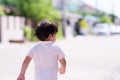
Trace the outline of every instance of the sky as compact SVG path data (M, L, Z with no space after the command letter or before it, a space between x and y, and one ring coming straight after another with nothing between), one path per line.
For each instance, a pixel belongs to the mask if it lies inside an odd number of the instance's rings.
M79 10L79 8L81 4L82 3L78 0L71 0L67 1L69 0L64 0L65 5L64 8L68 10L75 11ZM51 0L53 1L53 5L59 9L60 9L61 5L61 1L63 0Z
M67 7L65 8L73 10L77 10L80 8L78 8L81 3L80 1L82 1L87 4L93 7L98 9L99 10L103 11L104 12L113 14L119 17L120 17L120 0L68 0L70 1L65 0L63 1L67 1L67 5L66 3ZM55 6L56 4L56 6L61 5L58 3L61 3L59 2L63 0L53 0Z
M120 17L120 0L80 0L86 3L87 4L91 5L91 6L96 8L107 13L110 13L115 15L119 17Z

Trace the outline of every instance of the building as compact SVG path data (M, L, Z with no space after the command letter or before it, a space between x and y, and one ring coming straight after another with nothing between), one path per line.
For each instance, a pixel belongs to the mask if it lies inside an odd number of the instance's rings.
M25 24L25 19L23 17L13 16L0 16L0 43L4 43L15 42L22 42L24 39L24 33L23 29Z

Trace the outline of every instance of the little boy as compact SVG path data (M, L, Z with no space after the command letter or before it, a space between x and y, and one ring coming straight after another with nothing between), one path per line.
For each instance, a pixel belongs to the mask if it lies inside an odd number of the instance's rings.
M65 56L63 52L58 46L52 44L56 41L56 34L58 31L57 26L50 22L51 21L44 20L36 27L35 32L36 37L40 40L36 45L31 48L24 60L22 66L20 73L17 79L18 80L25 80L25 73L27 68L29 64L32 59L34 60L35 68L35 80L57 80L57 72L58 70L60 74L64 74L65 72L66 67L66 63ZM60 66L58 69L58 60L60 62Z

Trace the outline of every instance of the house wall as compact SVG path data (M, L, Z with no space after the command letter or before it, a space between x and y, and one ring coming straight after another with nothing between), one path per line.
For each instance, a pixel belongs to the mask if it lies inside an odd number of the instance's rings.
M1 22L0 27L0 42L5 43L9 43L11 41L17 41L24 40L24 38L23 30L25 23L25 19L23 17L13 16L1 16L0 19L0 24Z
M0 19L0 43L2 39L1 38L2 37L1 30L1 17Z

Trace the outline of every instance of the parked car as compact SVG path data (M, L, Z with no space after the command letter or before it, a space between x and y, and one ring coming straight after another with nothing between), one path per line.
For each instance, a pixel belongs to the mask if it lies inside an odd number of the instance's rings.
M120 26L115 25L111 25L110 30L111 28L111 35L113 35L120 34Z
M104 23L100 24L97 24L94 26L92 30L94 36L95 35L110 35L111 31L110 30L110 25L109 25L105 23L103 24Z

